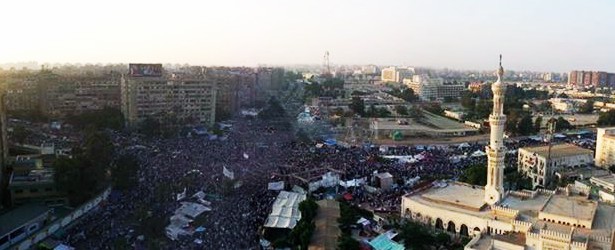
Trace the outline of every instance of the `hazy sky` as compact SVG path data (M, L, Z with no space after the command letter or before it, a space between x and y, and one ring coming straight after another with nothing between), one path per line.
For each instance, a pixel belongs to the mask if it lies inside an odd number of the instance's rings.
M517 69L564 71L575 69L590 69L615 71L615 1L609 0L406 0L347 1L343 0L263 0L175 1L87 0L77 1L55 0L49 1L7 0L0 3L0 22L2 29L0 40L0 62L20 62L25 61L83 63L118 63L141 62L182 63L209 65L305 64L321 64L324 52L329 50L331 64L364 64L425 66L461 69L492 69L496 67L499 52L504 54L504 68Z

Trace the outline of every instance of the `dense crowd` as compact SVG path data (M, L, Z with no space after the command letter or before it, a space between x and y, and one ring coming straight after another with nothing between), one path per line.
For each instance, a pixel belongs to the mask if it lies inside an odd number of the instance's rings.
M290 132L276 130L257 120L238 120L226 136L214 139L200 136L151 140L133 136L113 135L113 141L121 150L120 154L133 154L141 164L138 173L138 183L134 189L122 191L115 190L106 204L86 216L70 229L65 239L70 244L80 249L110 249L122 239L138 248L152 248L146 237L165 238L164 229L174 211L181 205L174 198L185 189L189 196L199 191L205 192L211 202L212 211L206 213L198 226L205 227L204 231L175 241L165 240L158 247L173 249L255 249L258 245L258 237L259 225L263 225L276 194L266 189L271 175L281 160L289 157L288 151L284 150L293 138ZM234 173L234 180L223 176L223 166ZM201 243L193 243L194 239L201 239ZM152 225L158 225L151 228L145 228ZM137 239L142 235L144 240Z
M336 145L318 145L296 142L292 132L277 129L262 121L255 119L237 119L225 136L213 139L206 136L197 136L166 139L151 139L114 133L111 138L121 153L134 155L140 164L138 175L138 184L130 190L114 190L106 204L87 215L69 229L64 240L80 249L110 249L119 244L127 244L139 249L163 248L174 249L257 249L259 244L259 233L277 193L266 188L269 182L284 180L287 188L297 185L307 189L307 183L318 179L327 172L333 171L339 174L341 180L359 179L365 177L368 185L374 185L374 173L388 172L395 178L395 184L392 188L375 192L367 190L365 186L344 188L336 187L337 194L351 193L353 203L376 211L395 212L400 210L400 197L413 189L407 181L413 178L430 179L457 179L467 166L486 163L486 157L472 155L478 151L484 151L485 143L465 143L461 145L419 146L391 146L387 147L368 145L347 147ZM169 223L169 218L181 204L174 198L185 189L188 196L202 190L212 202L211 211L205 213L204 219L195 221L193 226L206 228L201 232L172 242L164 236L164 227ZM516 167L516 151L519 147L542 144L538 141L522 140L507 143L507 166ZM386 159L385 156L420 156L420 160L411 162ZM232 181L222 173L223 166L233 172L235 177ZM203 241L196 244L195 239Z

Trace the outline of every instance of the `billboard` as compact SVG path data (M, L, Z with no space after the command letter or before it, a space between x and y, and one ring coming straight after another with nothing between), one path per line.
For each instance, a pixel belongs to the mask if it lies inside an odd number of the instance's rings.
M153 77L162 76L162 64L129 64L129 75L134 77L145 76L149 76Z

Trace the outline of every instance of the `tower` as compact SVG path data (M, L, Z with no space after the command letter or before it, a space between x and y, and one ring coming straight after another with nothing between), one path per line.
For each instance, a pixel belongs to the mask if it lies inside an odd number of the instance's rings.
M326 51L323 58L323 62L324 74L329 75L331 74L330 69L329 55L329 51Z
M506 117L503 113L504 94L506 90L506 86L502 81L504 71L501 62L502 57L500 54L500 64L497 73L497 81L492 84L493 100L493 110L489 117L489 121L491 130L490 135L490 144L486 148L488 160L487 177L487 183L485 187L485 202L490 205L497 204L503 197L504 192L503 183L504 160L506 149L503 143L503 135Z

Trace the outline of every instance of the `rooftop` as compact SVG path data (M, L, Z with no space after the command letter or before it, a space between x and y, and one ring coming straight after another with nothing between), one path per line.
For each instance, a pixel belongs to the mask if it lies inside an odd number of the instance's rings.
M509 233L511 234L494 235L492 236L494 240L496 240L501 241L520 246L525 246L526 241L525 234L521 233Z
M371 241L368 243L376 250L405 250L404 246L390 239L389 238L386 234L382 234L375 238Z
M610 184L615 185L615 174L608 174L610 175L596 176L591 177L591 179L595 179L599 181L605 182Z
M459 207L478 211L485 205L484 198L484 188L480 186L472 186L467 184L455 182L446 184L447 186L439 188L432 188L422 195L425 198L433 202L449 204Z
M545 205L541 212L573 218L577 218L583 220L593 220L597 207L597 202L584 199L576 197L571 197L560 195L553 195L550 199Z
M298 208L300 202L306 200L306 195L300 193L281 191L278 196L274 202L272 210L267 219L264 226L266 227L279 228L286 228L293 229L299 219L302 217Z
M23 175L19 175L15 174L12 175L10 180L9 185L26 185L31 184L50 183L54 181L54 169L36 169L34 170L30 170L27 174Z
M22 206L16 207L5 213L0 215L0 237L4 235L34 219L42 215L50 209L46 206L41 204L32 203Z
M312 250L329 249L335 249L337 246L337 239L341 232L337 220L340 216L339 202L332 200L321 200L316 203L319 205L317 214L314 220L315 226L315 230L308 249Z
M590 154L593 158L593 151L588 149L583 148L572 144L558 144L552 146L551 151L551 158L557 158L571 156L579 155L583 155ZM548 157L549 150L549 146L539 146L537 147L525 147L521 149L531 153L534 153L544 158Z

